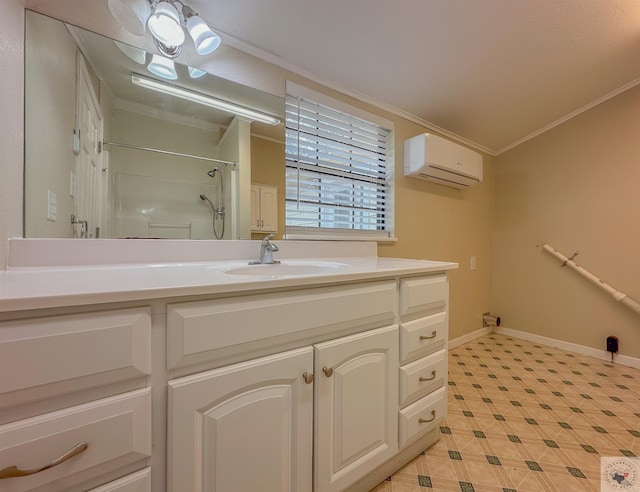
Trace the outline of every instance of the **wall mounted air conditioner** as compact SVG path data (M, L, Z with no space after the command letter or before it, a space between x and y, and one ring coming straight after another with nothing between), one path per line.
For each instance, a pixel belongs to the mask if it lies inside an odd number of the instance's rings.
M483 158L479 153L436 135L425 133L406 140L404 144L404 172L406 176L427 180L459 189L463 189L481 183L483 175Z

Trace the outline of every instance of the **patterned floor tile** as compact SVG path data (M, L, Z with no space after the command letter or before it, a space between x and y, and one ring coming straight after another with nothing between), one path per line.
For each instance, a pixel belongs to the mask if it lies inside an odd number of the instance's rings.
M448 417L441 425L441 439L432 447L375 488L374 492L423 492L427 491L520 492L598 492L600 477L600 459L604 456L640 456L640 370L501 335L490 334L449 351Z

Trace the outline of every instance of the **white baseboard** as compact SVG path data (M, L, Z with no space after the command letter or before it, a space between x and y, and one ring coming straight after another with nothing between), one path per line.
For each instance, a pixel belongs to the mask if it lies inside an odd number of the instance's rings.
M492 327L486 327L456 338L448 341L448 348L452 349L488 334L492 333Z
M501 334L565 350L611 362L611 354L606 351L551 338L533 334L513 329L502 327L496 327L495 332ZM614 363L626 366L640 369L640 359L633 357L622 355L616 355L614 359Z

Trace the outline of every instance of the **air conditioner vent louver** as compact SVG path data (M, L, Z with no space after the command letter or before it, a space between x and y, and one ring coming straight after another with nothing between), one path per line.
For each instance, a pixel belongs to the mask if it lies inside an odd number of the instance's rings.
M459 189L467 188L481 183L483 175L483 167L482 156L478 153L436 135L425 133L406 140L404 146L404 172L406 176L427 180Z

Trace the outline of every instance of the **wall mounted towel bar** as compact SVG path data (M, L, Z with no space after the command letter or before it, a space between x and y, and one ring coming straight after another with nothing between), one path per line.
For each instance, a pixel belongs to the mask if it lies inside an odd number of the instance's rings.
M584 268L577 264L574 260L576 253L570 257L566 257L548 244L544 244L543 249L563 262L561 266L568 266L610 294L616 301L620 302L636 312L638 314L640 314L640 304L623 292L619 291L600 279Z

